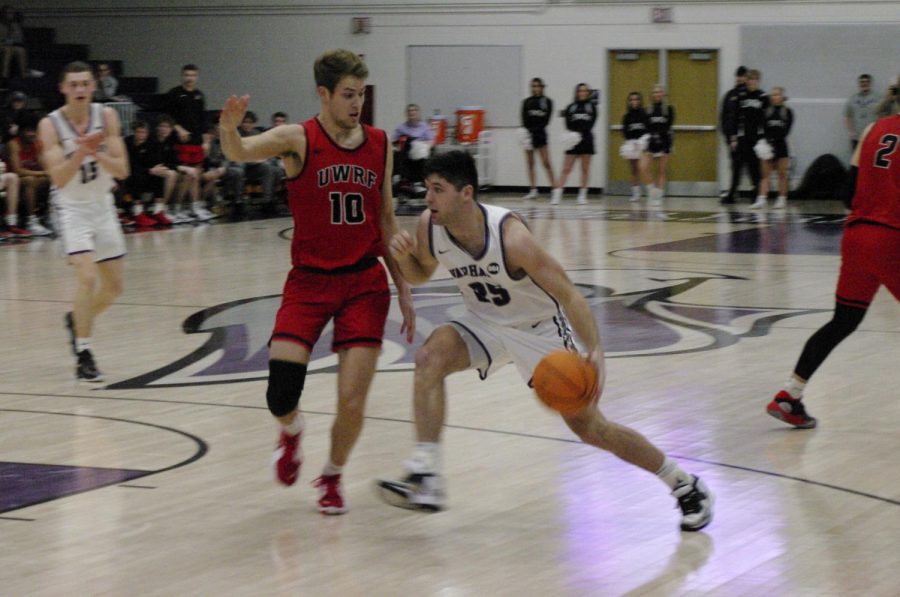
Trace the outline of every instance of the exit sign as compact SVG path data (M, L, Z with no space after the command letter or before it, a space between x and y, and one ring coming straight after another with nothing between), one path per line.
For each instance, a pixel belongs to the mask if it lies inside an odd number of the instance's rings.
M653 7L651 12L652 22L657 23L669 23L673 22L672 7Z

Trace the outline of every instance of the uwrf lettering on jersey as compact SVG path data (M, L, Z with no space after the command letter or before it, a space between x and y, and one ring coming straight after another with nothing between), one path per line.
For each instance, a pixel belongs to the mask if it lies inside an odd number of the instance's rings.
M339 183L350 183L359 185L370 189L375 185L377 178L376 173L361 166L345 164L336 164L327 166L317 171L317 181L320 188Z

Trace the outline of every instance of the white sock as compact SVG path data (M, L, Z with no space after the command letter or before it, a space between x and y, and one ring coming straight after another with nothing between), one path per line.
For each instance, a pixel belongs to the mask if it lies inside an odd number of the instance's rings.
M155 215L157 214L165 211L163 205L159 203L155 203L153 208L153 212L151 212Z
M585 188L580 188L577 197L580 199L586 199L587 193L587 189Z
M323 469L322 474L324 476L332 476L341 474L342 470L342 466L335 465L330 458L329 459Z
M288 435L295 436L299 434L303 431L305 424L303 414L296 410L296 415L290 425L284 425L282 426L284 430Z
M440 444L431 442L417 442L413 452L412 461L416 464L417 472L424 473L435 473L439 471L440 467Z
M30 215L28 219L28 224L30 225L39 223L39 218L35 215Z
M6 224L9 226L13 227L17 226L18 218L17 219L17 214L10 214L5 216Z
M91 338L89 337L87 338L76 338L76 352L80 353L84 350L91 350Z
M806 384L806 382L801 382L797 380L794 376L791 376L785 385L783 389L793 398L798 399L798 400L802 398L802 394Z
M529 194L533 194L536 195L538 194L538 190L536 187L532 187L529 192Z
M662 466L655 474L673 490L678 486L691 483L694 479L690 474L682 470L677 463L666 456Z

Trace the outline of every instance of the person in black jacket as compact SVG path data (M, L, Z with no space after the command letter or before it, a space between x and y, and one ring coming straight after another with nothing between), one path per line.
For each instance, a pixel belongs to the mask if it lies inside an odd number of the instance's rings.
M759 87L761 74L758 70L752 69L747 72L747 86L746 91L739 99L736 115L736 129L733 136L729 139L732 150L736 155L732 171L732 178L728 196L732 204L744 165L748 168L754 189L754 196L758 194L760 179L760 162L753 148L762 136L762 132L765 110L768 106L768 96Z
M149 124L139 120L133 124L133 133L124 140L129 159L129 176L124 182L125 191L132 196L133 204L133 213L136 224L140 227L150 227L158 225L168 226L172 224L164 209L174 193L178 176L177 172L163 164L162 146L157 139L150 135ZM152 193L154 198L152 212L147 213L143 200L145 193Z
M778 209L784 209L786 205L788 186L787 176L789 163L789 151L787 141L793 122L793 111L784 104L785 99L783 87L773 87L769 97L770 104L764 111L763 133L766 140L772 149L772 159L761 160L762 174L759 193L755 202L750 208L759 209L766 207L770 184L770 177L773 169L777 169L779 182L778 187L778 196L773 208Z
M633 91L628 94L626 109L627 110L622 120L623 135L626 142L636 142L649 134L647 129L648 121L648 115L644 107L642 93ZM641 184L646 178L646 161L643 151L634 154L637 158L626 157L629 164L631 174L630 179L632 195L630 201L639 201L641 197Z
M521 108L521 119L522 125L529 133L531 140L531 148L525 150L530 186L530 192L523 198L529 200L536 199L538 195L535 172L534 153L538 153L544 168L548 176L551 189L555 187L555 179L548 152L546 128L552 115L553 101L543 94L545 86L542 79L536 77L531 80L531 96L523 100Z
M746 77L748 69L744 66L740 66L735 73L735 86L726 93L722 100L720 116L720 129L723 135L726 145L729 149L732 174L735 170L737 158L736 149L736 143L732 144L732 139L737 137L737 112L741 100L746 93ZM734 204L733 192L729 191L722 197L721 204Z
M597 119L597 110L590 87L585 83L581 83L576 86L575 99L565 110L564 115L567 129L580 134L581 138L577 144L566 152L563 168L558 185L553 191L551 202L554 206L560 202L565 184L577 157L580 161L581 169L581 184L577 199L577 204L586 204L590 162L595 150L592 129Z
M650 138L647 148L652 160L647 163L647 173L652 181L649 192L650 203L654 205L660 205L663 199L666 181L666 171L668 159L673 145L672 128L675 118L674 108L665 101L665 90L662 85L656 84L652 92L652 104L648 111L648 131ZM655 177L653 173L654 164L656 168Z

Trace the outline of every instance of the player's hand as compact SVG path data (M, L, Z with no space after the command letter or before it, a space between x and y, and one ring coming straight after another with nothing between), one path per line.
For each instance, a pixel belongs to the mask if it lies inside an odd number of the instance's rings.
M405 333L407 343L412 343L414 338L416 326L416 315L413 303L411 290L407 286L398 292L398 300L403 320L401 327L401 334Z
M389 246L392 256L397 260L406 257L412 253L415 248L415 242L411 234L405 230L401 230L394 235L390 242L390 246Z
M76 138L76 143L90 155L94 155L99 149L105 137L103 131L99 131L94 133Z
M246 95L239 97L231 95L226 101L219 118L220 126L231 129L235 129L239 127L248 109L250 96Z

